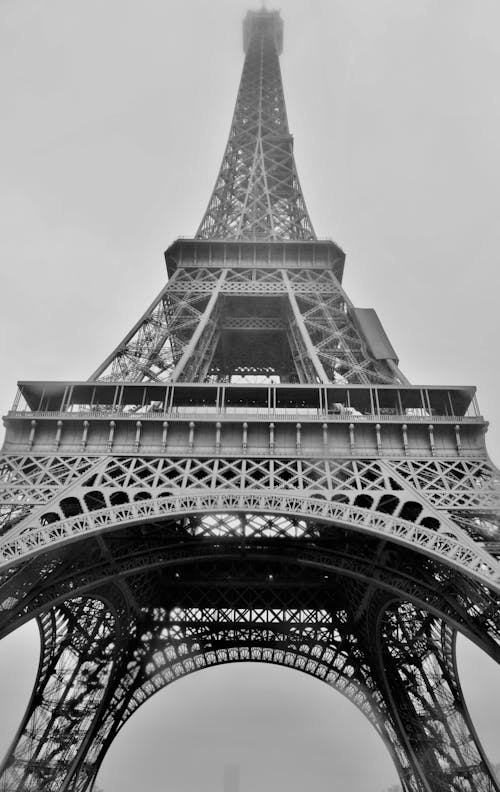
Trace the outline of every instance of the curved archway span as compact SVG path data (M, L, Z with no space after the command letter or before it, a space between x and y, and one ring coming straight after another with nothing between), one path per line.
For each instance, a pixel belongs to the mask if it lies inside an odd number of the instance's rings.
M207 665L254 659L294 666L346 690L379 730L382 717L384 738L397 758L403 776L418 760L410 756L411 745L401 745L402 724L393 723L379 677L380 658L363 653L378 644L371 634L372 625L380 623L376 615L396 606L409 591L390 591L389 576L398 573L407 580L415 549L394 542L383 564L378 536L339 527L341 534L331 534L323 521L305 521L299 525L309 538L294 539L281 521L277 529L285 533L280 541L265 535L270 522L257 512L260 538L247 540L244 529L230 537L220 535L210 520L205 535L196 530L206 517L198 515L191 526L185 517L147 525L139 522L107 532L86 535L87 573L95 568L91 549L100 541L111 557L107 576L88 578L89 591L107 591L110 603L118 598L122 639L110 638L114 669L101 712L103 716L88 739L87 748L97 764L122 724L148 696L169 682ZM60 578L60 597L68 597L68 580L73 586L79 577L75 562L81 552L74 553L68 579ZM69 748L59 740L60 722L53 721L55 732L52 749L70 758ZM66 733L71 733L71 719L78 714L79 691L71 694L77 706L64 711ZM429 583L447 580L437 566L428 570ZM154 530L159 538L174 537L173 543L163 542L164 557L152 540ZM233 529L234 515L222 514L220 526ZM138 558L139 542L149 545L149 557ZM334 571L335 535L342 548ZM121 557L116 548L126 546L130 555ZM439 622L440 616L429 612L430 622ZM136 610L131 614L123 609L124 602ZM335 664L338 657L345 661L340 670ZM329 539L321 546L322 529ZM386 569L385 585L378 577ZM55 580L47 589L52 597ZM181 528L184 532L180 541L176 532ZM93 658L94 668L99 665L98 656ZM245 527L240 515L238 526Z
M142 635L139 626L134 653L126 655L127 673L121 677L99 730L94 736L95 745L102 747L95 769L96 774L110 744L136 710L160 690L183 677L211 667L244 662L257 662L295 669L324 682L342 694L362 712L378 733L389 752L401 777L410 777L411 768L393 722L392 713L387 709L376 679L371 675L369 658L350 627L343 623L345 614L317 613L315 621L309 611L297 612L272 609L272 623L260 609L238 613L225 608L212 612L195 612L191 609L175 609L176 613L157 610L147 622L147 629Z
M228 575L234 580L255 582L273 572L276 576L276 584L280 586L293 568L295 580L321 587L326 591L333 586L341 590L348 584L364 602L362 611L372 596L361 592L385 592L384 596L406 599L447 621L495 658L500 658L500 621L497 595L479 582L464 577L461 570L424 555L409 544L386 542L377 535L319 521L279 515L226 513L221 514L184 516L142 523L123 523L113 530L108 526L103 532L93 531L78 534L72 546L72 564L67 566L58 544L44 555L39 577L30 591L25 591L23 566L5 582L0 619L0 635L5 635L30 618L64 602L68 597L102 595L104 586L119 586L133 600L156 588L158 575L169 585L180 584L199 574L203 580L209 567L212 574Z
M406 545L430 557L435 558L500 592L500 564L476 543L464 536L454 536L448 525L442 532L390 515L334 501L327 501L297 494L258 492L207 492L179 495L137 501L86 513L40 527L24 528L13 537L10 533L0 544L0 569L27 558L43 550L64 545L93 532L103 533L121 526L145 523L167 517L178 517L196 514L244 513L279 514L315 520L326 524L342 526Z
M376 731L348 699L315 678L290 668L266 663L235 662L212 667L181 679L179 683L163 688L140 708L118 733L100 768L96 782L98 788L124 787L126 782L135 788L161 789L164 782L164 757L168 751L168 775L170 788L176 789L187 783L193 789L212 783L216 790L221 784L223 767L228 762L240 764L241 786L250 789L266 788L271 779L276 779L275 788L302 790L311 786L328 788L382 790L390 782L397 783L397 775L392 758ZM185 751L187 746L196 746L197 764L186 766ZM359 761L360 747L370 762ZM157 769L156 757L161 757L162 767Z

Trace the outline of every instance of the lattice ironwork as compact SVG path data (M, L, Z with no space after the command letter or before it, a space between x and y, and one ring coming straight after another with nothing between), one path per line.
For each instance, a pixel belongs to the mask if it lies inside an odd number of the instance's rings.
M391 689L393 707L397 712L397 718L405 733L404 741L414 756L418 773L428 789L437 792L452 790L463 792L488 792L495 788L492 772L484 755L476 743L472 726L464 703L457 672L453 631L443 623L408 603L404 603L390 609L386 614L381 632L384 676Z
M174 279L163 290L115 351L103 364L94 376L113 381L160 381L171 376L177 362L199 323L208 301L205 287L202 292L195 289L177 289Z
M113 353L90 378L114 381L229 381L234 374L255 373L278 377L283 382L325 382L380 383L405 382L405 378L390 359L374 359L355 318L355 310L333 272L315 268L302 272L282 268L269 270L189 268L183 266L175 271L167 286Z
M94 776L111 740L136 709L154 693L181 676L215 664L253 660L290 666L327 682L352 700L373 724L388 747L408 789L490 789L487 765L474 742L456 678L453 631L440 616L441 595L431 595L437 580L444 585L443 568L430 571L428 594L423 579L418 580L419 596L409 583L409 570L422 579L423 569L400 553L350 540L349 552L340 537L322 538L319 524L272 516L249 515L230 518L227 514L192 522L150 527L145 535L138 526L129 537L117 530L102 543L100 561L89 544L81 546L70 571L61 568L46 580L48 598L64 597L65 580L72 579L72 597L93 578L92 591L100 591L100 603L116 603L112 607L77 596L40 619L44 630L44 658L33 702L2 779L3 789L34 789L44 775L49 790L59 790L62 777L69 788L83 790ZM480 589L470 591L470 604L460 610L466 592L459 583L455 593L448 580L447 601L457 598L453 610L455 623L478 639L483 634L488 600L481 601ZM417 601L428 598L431 613L396 596L393 586L399 569L402 588ZM360 565L363 555L368 566L377 558L377 586ZM50 774L51 761L57 756L61 776ZM199 540L189 548L181 538L183 532ZM399 681L395 684L390 664L398 662ZM335 571L343 558L348 562L339 578ZM285 544L278 551L274 542L280 535ZM64 740L69 731L74 735L71 745ZM431 746L426 737L434 728ZM443 787L432 785L435 776ZM122 588L109 587L113 580ZM117 617L122 628L117 635ZM217 541L207 547L209 537Z
M75 761L92 734L92 726L98 715L101 702L112 672L116 642L116 616L101 601L81 599L65 604L39 618L42 641L42 657L37 680L31 703L14 747L4 763L0 779L0 791L7 792L11 790L45 790L51 792L65 788L78 763ZM75 790L85 788L80 785L71 787Z
M355 308L341 286L344 254L334 243L316 240L296 173L279 69L283 25L278 13L264 10L248 14L244 27L245 62L228 143L211 201L194 240L178 240L166 252L169 283L87 383L23 383L24 405L6 416L7 436L0 467L0 637L36 616L42 636L41 660L34 693L17 736L0 772L0 792L89 792L115 735L148 697L184 675L218 664L248 661L269 662L306 672L340 691L364 713L390 751L405 792L499 792L463 702L455 661L455 635L458 630L500 662L500 475L489 460L484 443L485 420L475 410L473 388L427 389L409 385L397 366L397 358L374 312Z
M283 25L278 12L249 13L245 22L245 44L246 56L229 139L212 197L197 234L200 238L237 239L314 239L315 235L309 218L300 186L293 155L293 140L289 132L279 64Z

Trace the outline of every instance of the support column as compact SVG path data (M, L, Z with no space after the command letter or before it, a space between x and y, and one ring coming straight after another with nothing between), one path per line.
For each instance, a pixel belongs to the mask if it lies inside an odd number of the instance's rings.
M218 278L217 283L197 326L189 342L185 348L181 357L175 367L171 378L174 383L178 380L188 362L193 358L196 347L201 337L207 326L217 301L220 295L221 287L226 275L226 270L223 270Z
M321 362L313 344L301 313L289 278L287 273L284 269L282 272L283 279L286 286L289 300L295 320L299 329L310 359L313 365L320 382L328 385L329 379Z
M34 692L22 725L9 751L0 771L0 792L66 792L71 789L84 790L84 786L72 787L73 778L78 769L94 726L98 721L110 682L118 650L117 633L117 615L100 600L80 598L70 601L39 618L42 641L40 666Z
M455 654L455 632L441 620L416 608L409 603L400 603L392 606L383 616L380 626L380 665L387 694L388 704L400 729L402 741L412 759L414 775L426 792L498 792L499 787L477 738L464 701L459 682Z

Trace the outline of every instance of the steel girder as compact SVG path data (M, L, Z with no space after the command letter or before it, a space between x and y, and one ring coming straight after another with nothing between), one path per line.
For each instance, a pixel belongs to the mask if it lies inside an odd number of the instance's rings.
M232 375L241 373L257 354L262 372L279 376L281 381L359 383L407 382L401 372L385 360L374 358L355 320L353 305L332 271L312 268L301 271L282 269L261 270L181 267L177 270L159 296L114 351L93 374L91 379L118 381L205 381L228 381ZM275 324L269 328L259 320L263 300L267 300L267 320ZM234 324L235 307L247 317L246 326ZM223 350L220 340L230 337L234 348Z
M91 762L88 752L112 673L116 654L119 649L118 636L125 624L119 624L120 615L104 601L87 598L69 601L47 612L38 619L42 641L41 656L37 679L29 707L14 743L3 764L0 779L1 792L53 790L85 789L87 784L73 785L75 772L82 778L86 777L86 768Z
M293 140L289 132L279 63L276 38L265 21L265 25L253 24L247 45L246 56L228 142L214 190L197 234L201 238L230 239L314 239L315 235L306 208L295 165L293 153Z
M392 710L404 735L402 740L412 758L413 773L408 785L410 789L424 789L428 792L488 792L497 788L495 777L479 745L465 705L458 677L455 652L455 636L448 625L417 609L410 603L393 603L381 618L380 645L382 674L391 700Z

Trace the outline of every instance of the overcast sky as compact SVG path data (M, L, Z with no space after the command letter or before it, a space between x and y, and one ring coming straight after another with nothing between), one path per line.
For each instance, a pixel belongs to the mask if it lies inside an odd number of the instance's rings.
M225 146L242 66L241 20L252 2L248 0L0 0L0 197L2 409L8 409L18 379L85 379L107 355L165 283L163 251L178 235L193 235L205 210ZM497 361L500 227L498 220L500 183L499 2L489 0L279 0L286 29L282 65L290 127L295 139L295 156L311 218L319 236L333 237L348 254L344 284L356 306L375 307L400 357L400 366L413 383L477 384L483 413L492 421L488 444L493 457L500 460L499 366ZM346 701L316 681L289 670L245 666L210 670L179 682L141 708L115 743L99 779L106 792L221 791L224 763L241 762L241 792L260 790L377 792L396 780L387 755L362 717ZM37 661L33 630L28 627L3 645L3 744L7 744L27 698ZM500 761L498 699L500 677L486 660L470 649L461 651L465 689L493 759Z

